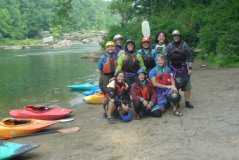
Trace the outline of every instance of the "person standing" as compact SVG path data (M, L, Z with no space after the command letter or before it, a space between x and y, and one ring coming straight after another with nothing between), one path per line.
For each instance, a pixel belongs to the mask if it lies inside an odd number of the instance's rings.
M185 101L185 107L190 108L194 108L194 107L191 102L191 98L192 94L191 89L191 83L190 76L192 72L192 65L193 59L192 50L188 45L182 38L181 33L177 30L172 31L173 41L167 45L166 50L169 63L176 71L177 73L178 68L183 69L181 68L186 68L189 79L188 78L187 83L183 88L182 86L182 91L184 91Z
M151 42L150 37L143 37L141 41L141 50L140 48L137 52L137 54L142 56L144 62L145 68L146 66L146 71L147 73L156 65L155 62L151 46Z
M113 41L115 42L115 52L118 57L118 53L122 50L123 50L123 36L119 34L117 34L113 37Z
M136 54L135 49L136 49L135 42L132 40L127 40L125 46L125 50L120 52L120 56L118 57L117 62L116 74L119 72L123 72L125 76L125 80L128 85L130 86L135 82L137 77L137 73L138 69L142 68L146 69L145 68L142 56L138 54Z
M166 33L162 32L158 32L158 34L156 36L155 40L156 44L153 50L153 55L156 60L156 58L159 54L160 55L166 55L166 48L167 42Z
M105 46L105 53L101 56L99 61L98 64L98 69L100 72L99 86L102 92L105 93L106 93L107 83L108 85L109 81L114 75L116 67L116 63L117 55L115 53L115 43L111 41L108 41Z

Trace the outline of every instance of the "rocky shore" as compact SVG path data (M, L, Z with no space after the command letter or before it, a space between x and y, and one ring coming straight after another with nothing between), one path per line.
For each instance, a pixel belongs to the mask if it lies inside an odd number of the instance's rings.
M0 49L7 50L18 50L22 49L39 48L62 48L69 47L74 44L77 43L77 44L94 43L100 43L103 39L106 34L106 32L104 31L77 31L79 32L65 33L61 38L57 39L55 38L47 32L47 34L41 39L36 43L32 44L21 44L11 45L13 44L7 45L0 45Z

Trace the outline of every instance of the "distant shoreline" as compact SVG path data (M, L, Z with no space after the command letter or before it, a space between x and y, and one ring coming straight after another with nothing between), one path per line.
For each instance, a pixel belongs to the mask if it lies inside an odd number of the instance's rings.
M100 43L103 39L106 34L106 32L104 31L91 31L79 32L81 31L78 32L66 33L60 38L52 40L51 42L45 43L43 41L44 38L40 39L28 39L18 40L6 39L0 40L0 50L19 50L23 49L40 48L63 48L70 47L68 46L73 44L71 43L81 43L83 44L95 42L96 43Z

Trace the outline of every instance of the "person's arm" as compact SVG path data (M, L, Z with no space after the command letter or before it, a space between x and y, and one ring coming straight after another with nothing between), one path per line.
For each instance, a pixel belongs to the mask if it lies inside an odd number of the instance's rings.
M104 59L104 55L102 55L99 60L98 63L98 70L101 72L103 68Z
M106 91L111 99L115 98L114 97L115 89L115 81L114 80L112 81L107 85L106 90Z
M125 57L125 55L123 51L118 54L120 55L117 60L117 65L115 73L117 73L121 71L122 71L123 62Z
M143 57L141 55L137 54L137 59L139 62L140 68L144 68L142 69L146 70L146 66L145 68Z
M186 60L187 66L189 70L192 70L193 56L193 51L192 50L186 42L185 41L183 45L185 45L183 47L185 50L187 54Z

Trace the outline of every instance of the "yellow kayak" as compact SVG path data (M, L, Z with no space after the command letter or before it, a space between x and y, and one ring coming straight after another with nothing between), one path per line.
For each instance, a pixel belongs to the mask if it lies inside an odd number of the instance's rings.
M0 139L10 139L16 137L26 136L42 130L56 123L55 121L36 120L30 119L22 119L8 118L1 121L0 122Z
M105 95L102 93L96 93L96 94L84 97L84 99L83 99L86 103L91 104L103 104L105 99Z

